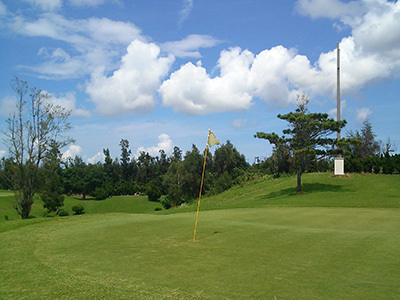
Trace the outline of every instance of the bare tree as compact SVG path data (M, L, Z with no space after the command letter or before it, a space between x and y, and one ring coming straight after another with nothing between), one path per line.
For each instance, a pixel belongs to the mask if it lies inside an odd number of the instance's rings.
M71 128L68 119L70 112L59 106L54 105L47 101L51 96L35 88L30 89L27 82L15 77L11 83L11 87L18 97L18 101L16 105L16 109L7 120L7 128L4 132L5 137L4 142L7 145L10 157L13 162L13 171L8 179L14 191L15 197L15 203L14 207L23 219L28 218L33 204L34 195L39 188L39 176L38 171L40 164L51 144L57 144L60 149L74 140L62 135ZM25 101L28 96L30 98L30 102Z

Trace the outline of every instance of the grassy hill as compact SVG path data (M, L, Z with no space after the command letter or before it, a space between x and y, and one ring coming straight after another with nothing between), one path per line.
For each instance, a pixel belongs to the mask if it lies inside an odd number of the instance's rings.
M268 176L236 186L225 192L216 196L202 197L201 210L229 209L238 208L251 208L271 206L318 207L363 207L400 208L400 176L394 175L351 174L347 177L333 177L328 173L313 173L303 175L303 194L295 194L296 178L291 176L274 179ZM100 201L92 200L81 200L77 197L66 196L64 209L72 213L71 207L79 203L85 207L86 214L98 214L118 212L123 213L154 213L155 208L162 208L161 204L147 201L147 196L119 196ZM0 222L4 221L7 214L9 220L20 219L12 205L13 193L9 191L0 191ZM158 213L174 213L187 212L196 210L197 200L190 204ZM40 199L36 196L31 215L35 217L41 217L46 212Z
M160 212L153 212L158 205L140 197L121 197L100 201L84 201L88 215L59 218L1 221L0 226L0 299L11 299L345 299L396 299L400 292L400 176L352 175L347 178L332 178L327 174L306 174L303 179L305 194L295 194L295 177L274 179L266 178L234 188L220 195L203 198L196 243L192 241L196 204ZM10 213L5 203L10 194L0 196L0 214ZM65 206L69 207L79 200L67 197ZM38 217L41 211L39 206L34 206Z

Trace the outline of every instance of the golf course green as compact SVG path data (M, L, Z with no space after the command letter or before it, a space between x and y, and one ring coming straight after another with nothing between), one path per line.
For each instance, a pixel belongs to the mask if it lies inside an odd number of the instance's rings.
M332 178L328 173L304 175L304 194L295 194L295 177L288 177L276 179L264 178L235 187L220 195L203 198L200 212L196 241L192 242L196 204L168 210L153 211L160 204L148 202L150 208L144 209L145 197L131 197L125 213L122 204L117 210L116 203L126 203L128 198L112 198L105 201L79 201L71 197L66 199L66 208L77 202L83 202L87 213L80 216L4 220L0 220L0 299L399 299L400 288L400 176L366 175L353 175L346 178ZM0 196L0 213L12 215L8 205L11 195ZM34 212L39 213L40 207L37 202Z

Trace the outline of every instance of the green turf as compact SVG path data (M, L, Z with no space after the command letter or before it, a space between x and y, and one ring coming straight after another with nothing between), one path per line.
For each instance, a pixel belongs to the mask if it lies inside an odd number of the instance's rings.
M296 195L296 177L292 176L275 179L271 177L267 177L254 181L246 183L240 186L236 186L221 194L210 197L202 197L201 204L201 209L205 210L224 209L275 206L294 207L351 207L400 208L400 176L396 175L371 175L351 174L346 177L333 177L328 173L312 173L302 175L302 183L303 193ZM197 205L197 200L190 206L168 211L174 213L177 211L192 211L196 209Z
M67 211L72 215L72 207L77 204L83 205L86 214L113 213L117 212L132 213L150 213L154 212L155 208L162 208L162 205L158 202L149 202L147 196L117 196L100 201L94 200L83 200L79 197L65 196L63 209ZM8 191L0 191L0 225L5 219L5 215L10 220L20 219L20 217L13 208L13 193ZM39 197L35 195L35 198L31 213L31 218L41 217L46 213L46 209L43 208L43 204Z
M100 201L82 201L71 198L66 199L67 210L77 202L84 203L88 215L63 218L38 218L27 220L0 221L0 299L397 299L400 291L400 176L366 175L352 175L347 178L333 178L326 174L306 174L303 178L305 194L294 194L295 178L264 179L237 187L215 197L203 197L196 242L192 242L196 203L185 207L154 213L154 208L161 204L148 202L145 197L118 197ZM0 192L0 213L9 213L11 196ZM33 210L38 216L43 209L37 201Z
M110 214L56 219L0 233L2 244L0 255L2 259L0 271L0 298L7 299L275 299L391 299L395 299L400 292L400 210L393 209L335 208L287 208L283 207L208 211L201 214L197 242L192 242L194 214L186 213L165 216L160 215Z

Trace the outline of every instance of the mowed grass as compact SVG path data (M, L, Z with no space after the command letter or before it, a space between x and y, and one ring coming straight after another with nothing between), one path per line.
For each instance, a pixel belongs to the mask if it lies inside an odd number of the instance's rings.
M332 178L327 174L306 174L303 179L305 194L294 194L295 178L265 179L234 188L218 196L203 198L198 227L196 243L192 241L196 204L154 214L154 207L142 208L142 213L105 213L107 202L92 201L93 207L87 207L88 215L63 218L39 218L23 221L18 220L2 222L0 233L0 299L391 299L397 299L400 294L400 176L352 175L347 178ZM94 209L94 205L102 203L103 207Z
M396 209L320 208L259 208L253 209L220 210L203 212L200 217L197 242L192 242L194 215L190 213L170 215L155 215L113 214L57 219L1 233L0 298L7 299L343 299L396 299L400 292L400 211Z
M204 197L201 204L203 210L274 206L317 207L353 207L400 208L400 176L351 174L346 177L333 177L328 173L312 173L302 175L302 186L303 192L299 194L296 193L296 177L294 176L273 179L269 177L256 181L248 182L241 186L236 186L222 194L210 198Z
M157 202L149 202L147 196L117 196L99 201L91 199L87 200L83 200L79 197L65 196L63 209L67 211L72 215L72 207L75 205L80 204L84 206L85 214L95 214L120 212L129 213L149 213L154 212L155 208L162 208L161 204ZM16 212L13 207L14 197L13 193L9 191L0 191L0 223L6 219L5 216L10 220L19 220L20 216ZM34 202L30 216L33 218L41 217L48 211L43 208L43 202L41 201L39 196L35 196Z

